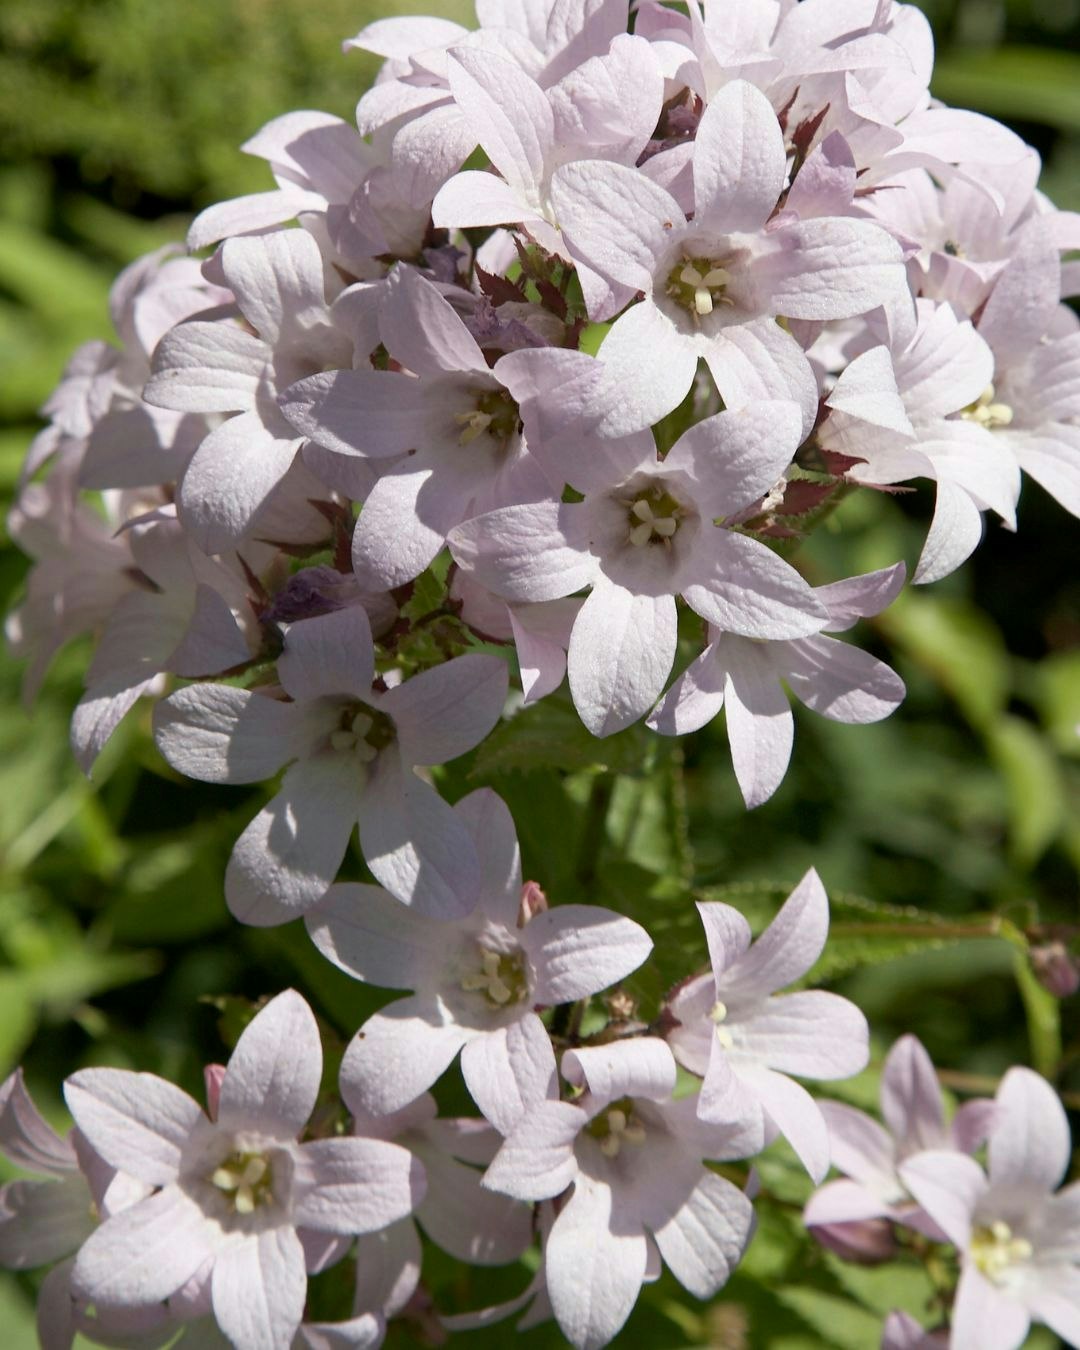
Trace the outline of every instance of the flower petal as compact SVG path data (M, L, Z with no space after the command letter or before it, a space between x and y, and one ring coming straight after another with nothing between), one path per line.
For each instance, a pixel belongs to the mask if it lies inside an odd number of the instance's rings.
M294 1139L305 1126L315 1105L322 1068L322 1052L317 1023L309 1006L295 990L286 990L270 1001L244 1029L230 1057L220 1091L217 1120L220 1127L227 1130L250 1130L283 1139Z

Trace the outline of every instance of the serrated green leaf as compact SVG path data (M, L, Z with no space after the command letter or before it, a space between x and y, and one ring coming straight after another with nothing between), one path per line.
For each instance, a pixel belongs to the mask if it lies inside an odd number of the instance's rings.
M471 776L480 780L508 773L530 773L538 770L555 769L569 772L592 770L631 774L642 772L650 764L652 748L649 735L639 724L604 739L596 738L586 729L571 706L550 699L523 709L508 721L501 723L479 748Z

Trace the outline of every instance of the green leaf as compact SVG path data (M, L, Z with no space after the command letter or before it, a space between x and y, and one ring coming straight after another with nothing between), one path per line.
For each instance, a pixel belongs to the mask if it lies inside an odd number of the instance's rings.
M1004 708L1009 694L1008 656L1000 633L991 620L967 601L915 594L908 589L877 621L906 655L935 679L956 701L971 724L978 729L986 728Z
M824 1343L833 1350L866 1350L879 1344L882 1330L882 1319L848 1300L808 1287L779 1286L776 1291L778 1301L795 1312L824 1339Z
M1080 92L1074 55L1066 50L1007 44L982 50L954 51L939 57L935 66L932 88L936 96L955 106L974 108L1001 118L1039 122L1065 130L1080 131Z
M1055 747L1060 753L1080 758L1080 650L1055 653L1044 659L1037 668L1034 685L1034 699L1042 721Z
M831 1252L825 1252L825 1264L843 1290L867 1309L883 1319L893 1310L905 1311L917 1319L922 1320L936 1292L924 1264L910 1259L895 1259L882 1266L866 1266L844 1261Z
M640 773L649 767L653 739L639 724L607 738L597 739L586 729L571 705L548 700L525 708L508 721L501 723L479 748L471 776L480 780L506 773L526 773L545 769L609 771L615 773Z
M1064 783L1058 762L1044 739L1031 724L1015 716L1003 716L992 726L987 728L987 744L1005 779L1009 796L1010 852L1017 865L1026 869L1034 865L1052 844L1064 825L1066 808Z

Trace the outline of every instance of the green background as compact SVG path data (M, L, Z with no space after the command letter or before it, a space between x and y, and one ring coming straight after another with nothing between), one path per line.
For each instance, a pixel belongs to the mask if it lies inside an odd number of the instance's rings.
M1052 925L1076 925L1080 840L1080 593L1076 522L1028 482L1016 537L993 525L975 561L945 583L907 596L860 635L908 681L909 697L897 716L873 728L844 727L799 714L793 768L773 800L747 818L733 780L721 725L672 747L634 731L597 747L556 701L529 715L533 737L497 738L443 778L449 796L489 782L508 798L521 833L527 869L556 901L591 900L625 909L647 924L661 948L655 966L632 986L648 1010L668 983L704 959L690 893L738 902L760 927L807 865L818 867L834 900L834 935L818 972L862 1005L875 1031L875 1064L897 1033L917 1031L956 1086L973 1079L987 1091L1010 1063L1034 1063L1080 1103L1080 1046L1074 1000L1060 1005L1035 982L1026 952ZM0 491L9 499L41 404L77 342L108 336L107 290L119 266L183 232L194 208L270 185L266 166L236 148L267 119L294 108L316 106L348 117L377 63L339 45L369 20L410 5L295 0L3 0L0 24ZM59 1124L61 1078L86 1063L150 1068L200 1093L199 1064L224 1057L247 1005L228 1002L224 1019L205 999L229 994L246 1001L297 983L318 1008L331 1046L383 999L333 972L294 931L241 929L226 916L220 885L228 850L259 799L240 790L191 784L166 771L148 738L146 709L127 720L87 784L67 751L67 720L80 692L87 646L64 653L31 713L19 703L20 669L0 655L0 1075L24 1061L33 1092ZM703 1310L667 1277L648 1290L617 1346L874 1347L888 1306L921 1311L928 1289L914 1261L876 1271L845 1266L799 1242L797 1212L808 1187L779 1150L763 1166L762 1232L727 1294ZM1080 0L969 0L925 6L938 31L937 95L1006 119L1044 154L1044 189L1060 206L1080 209ZM818 582L917 556L931 499L923 490L909 500L853 496L799 556ZM465 1309L516 1291L523 1272L464 1272L434 1254L424 1274L441 1307ZM30 1346L35 1275L0 1283L0 1344ZM9 606L19 596L27 563L5 539L0 554L0 586ZM874 1103L875 1071L841 1089L852 1101ZM396 1326L389 1344L426 1345L422 1322ZM471 1346L507 1344L510 1326L466 1338ZM427 11L462 18L464 4L428 0ZM519 1339L526 1345L558 1345L551 1326ZM449 1082L445 1104L465 1110L460 1084Z

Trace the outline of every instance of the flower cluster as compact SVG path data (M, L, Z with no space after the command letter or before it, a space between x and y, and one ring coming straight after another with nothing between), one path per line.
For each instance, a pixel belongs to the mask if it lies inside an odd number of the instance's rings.
M68 1081L72 1140L48 1133L15 1079L6 1089L10 1147L58 1182L8 1196L11 1225L69 1197L73 1218L21 1243L23 1265L79 1253L49 1276L42 1337L133 1337L210 1316L236 1347L374 1345L420 1276L416 1227L464 1261L511 1261L538 1231L543 1263L523 1299L533 1320L552 1313L574 1346L601 1346L616 1333L661 1260L701 1298L722 1286L751 1235L751 1200L704 1162L749 1158L781 1133L817 1182L841 1156L836 1115L790 1078L841 1079L865 1067L869 1032L853 1004L820 990L778 994L812 967L827 937L826 893L810 872L759 940L730 905L699 906L713 969L679 984L651 1025L618 1012L589 1037L549 1013L610 990L646 960L653 944L641 925L601 907L554 905L522 880L513 820L490 788L450 804L433 770L470 752L523 705L568 695L587 733L604 738L642 721L667 737L698 730L724 709L735 774L748 807L764 802L784 779L794 739L787 689L823 717L867 724L895 710L905 689L890 667L838 634L883 611L903 588L905 564L812 584L789 557L843 496L929 478L937 501L914 581L943 578L977 547L987 511L1013 529L1022 468L1080 515L1080 326L1070 308L1080 223L1037 193L1038 156L998 123L929 98L933 43L921 13L894 0L690 0L685 12L654 0L476 0L477 30L416 16L374 22L346 44L385 59L352 124L311 110L278 117L244 147L269 162L277 188L211 207L193 222L187 253L166 249L124 271L111 297L120 349L93 342L73 357L30 452L10 530L36 563L6 630L34 692L58 647L83 632L99 639L71 734L86 772L130 708L150 695L159 751L180 774L211 783L281 782L235 843L223 885L239 921L268 927L301 917L320 952L356 979L407 992L356 1030L339 1079L353 1134L299 1139L319 1091L317 1029L299 995L281 994L251 1023L210 1095L210 1115L160 1080L90 1069ZM973 1255L962 1306L992 1310L1029 1234L1008 1205L975 1225L944 1205L932 1154L858 1181L872 1197L812 1222L907 1221L909 1201ZM305 1276L358 1251L355 1321L335 1328L304 1323ZM482 1122L439 1121L426 1093L458 1055ZM337 882L355 831L371 883ZM1065 1315L1035 1295L1017 1305L1057 1325ZM676 1095L676 1064L703 1081L698 1094Z
M961 1350L1015 1350L1025 1341L1032 1321L1044 1322L1069 1345L1080 1344L1080 1182L1057 1191L1067 1172L1071 1151L1068 1122L1056 1093L1036 1072L1014 1067L1003 1077L994 1101L974 1100L962 1105L947 1128L940 1091L928 1054L910 1035L896 1043L885 1062L880 1101L887 1129L862 1112L835 1102L821 1104L829 1126L833 1163L846 1179L830 1182L813 1195L803 1215L812 1232L826 1245L857 1260L887 1260L893 1245L893 1224L936 1242L953 1244L962 1264L950 1332L925 1332L906 1314L894 1313L882 1344L885 1350L940 1346ZM986 1141L988 1156L986 1172L971 1156Z

